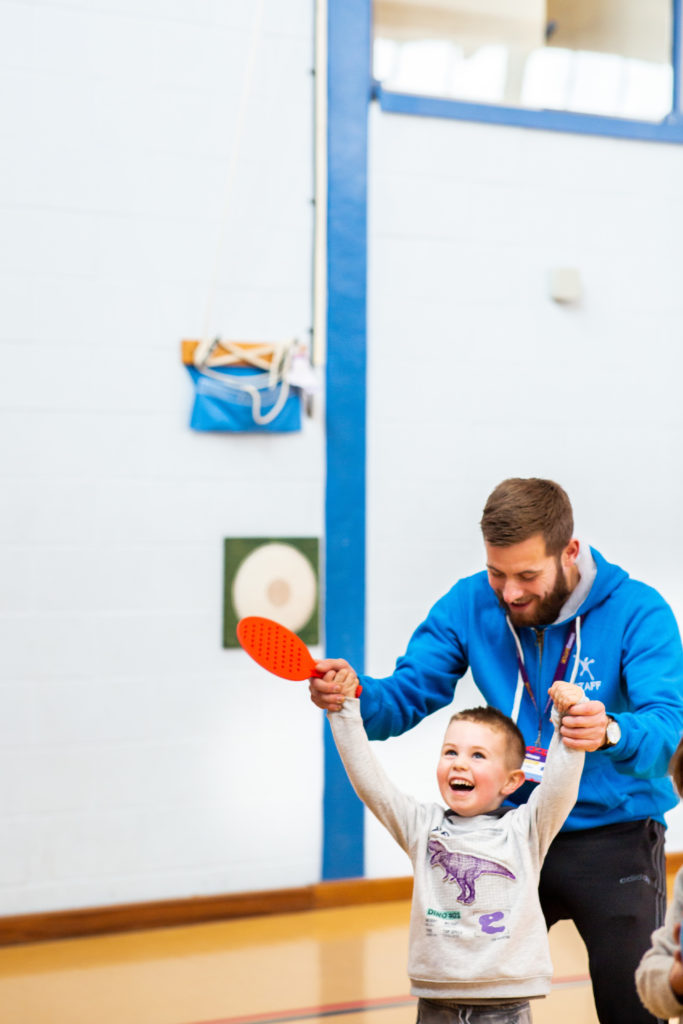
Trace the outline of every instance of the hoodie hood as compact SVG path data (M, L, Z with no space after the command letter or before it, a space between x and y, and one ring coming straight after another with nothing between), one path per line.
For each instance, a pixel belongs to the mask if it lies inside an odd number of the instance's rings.
M574 591L570 595L553 625L565 623L579 615L584 615L603 602L629 578L628 573L620 567L606 561L599 552L581 542L577 565L581 578Z

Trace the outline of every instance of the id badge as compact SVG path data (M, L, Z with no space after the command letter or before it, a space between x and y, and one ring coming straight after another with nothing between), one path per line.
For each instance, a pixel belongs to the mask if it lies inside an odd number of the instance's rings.
M525 774L525 780L537 783L541 781L546 762L547 754L547 750L539 747L527 747L522 767Z

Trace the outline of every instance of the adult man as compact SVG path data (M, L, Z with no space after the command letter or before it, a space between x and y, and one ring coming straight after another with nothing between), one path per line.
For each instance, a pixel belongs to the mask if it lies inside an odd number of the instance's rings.
M567 494L551 480L510 479L497 486L487 501L481 522L488 570L459 581L433 608L414 634L391 676L384 679L362 678L361 710L367 733L374 740L400 734L451 700L455 685L468 666L486 701L515 718L529 748L547 748L551 730L547 694L553 679L566 678L580 683L589 698L563 720L562 734L567 745L588 752L578 802L545 859L539 890L548 927L561 918L573 919L587 946L598 1017L603 1024L653 1024L635 992L634 973L653 929L661 924L665 904L664 813L678 802L665 772L683 729L683 654L675 616L661 596L573 537L573 515ZM340 704L332 673L346 662L328 658L316 666L329 676L311 683L311 698L322 708ZM514 795L515 802L528 797L532 780ZM530 778L543 769L529 765Z

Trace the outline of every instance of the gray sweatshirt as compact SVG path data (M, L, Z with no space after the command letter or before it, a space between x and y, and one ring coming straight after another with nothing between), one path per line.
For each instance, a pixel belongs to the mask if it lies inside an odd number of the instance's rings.
M664 925L653 932L651 948L645 953L636 971L636 986L641 1000L646 1008L657 1017L668 1019L676 1018L683 1023L683 997L677 997L669 985L669 977L675 951L680 948L680 943L674 939L674 927L683 921L683 867L677 873L674 885L673 899L668 907Z
M526 804L516 808L472 817L461 817L437 804L424 804L396 789L376 760L363 727L359 700L347 698L341 711L328 714L335 741L355 791L412 860L414 879L410 926L408 971L412 993L420 997L473 1003L490 1000L527 999L548 993L552 972L546 928L538 897L539 873L545 854L576 800L585 753L571 750L560 741L557 722L543 777Z

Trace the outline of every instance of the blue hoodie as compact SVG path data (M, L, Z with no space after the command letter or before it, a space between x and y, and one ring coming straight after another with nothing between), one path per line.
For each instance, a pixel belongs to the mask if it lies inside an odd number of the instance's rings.
M577 614L581 617L579 664L575 679L590 699L601 701L622 730L617 746L587 754L578 800L563 829L572 830L650 817L662 822L664 813L678 802L666 769L683 731L683 653L677 624L671 608L653 588L631 579L626 572L591 549L598 573ZM381 680L362 676L361 712L369 739L383 739L408 731L424 717L451 702L457 681L470 667L474 680L487 703L511 714L519 673L514 638L485 571L459 581L430 611L425 621L417 628L391 676ZM528 627L517 630L537 707L524 691L517 721L528 745L537 746L540 709L542 746L548 748L553 729L546 707L550 687L567 638L569 619L538 630ZM512 799L526 801L533 783L525 783ZM578 650L575 645L565 677L569 677Z

